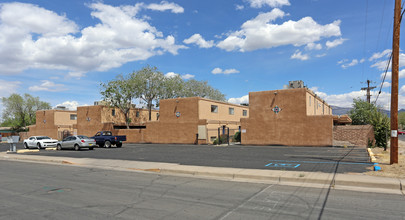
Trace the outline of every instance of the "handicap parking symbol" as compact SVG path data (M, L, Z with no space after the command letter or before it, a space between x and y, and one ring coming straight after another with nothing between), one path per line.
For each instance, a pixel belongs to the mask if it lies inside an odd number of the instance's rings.
M268 167L281 168L292 168L294 169L300 166L300 164L292 163L270 163L264 166Z

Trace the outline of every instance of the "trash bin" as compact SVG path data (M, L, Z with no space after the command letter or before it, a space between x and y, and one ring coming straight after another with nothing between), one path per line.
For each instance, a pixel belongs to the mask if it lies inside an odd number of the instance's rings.
M19 138L21 137L17 136L11 136L7 137L7 142L10 143L10 148L9 153L14 153L18 152L16 150L16 145L19 141Z

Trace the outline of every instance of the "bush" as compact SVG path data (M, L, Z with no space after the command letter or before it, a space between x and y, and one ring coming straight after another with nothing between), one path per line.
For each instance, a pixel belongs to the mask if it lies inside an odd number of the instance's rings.
M213 143L214 145L227 143L227 137L228 139L227 135L221 135L219 140L218 138L216 139L215 139Z
M236 142L241 142L241 133L239 130L238 133L237 131L233 137L233 141Z
M353 108L349 113L352 120L352 125L359 125L370 124L374 127L375 145L376 147L383 147L385 151L387 147L387 142L390 136L389 132L390 130L390 124L388 116L385 114L376 106L360 99L354 99Z

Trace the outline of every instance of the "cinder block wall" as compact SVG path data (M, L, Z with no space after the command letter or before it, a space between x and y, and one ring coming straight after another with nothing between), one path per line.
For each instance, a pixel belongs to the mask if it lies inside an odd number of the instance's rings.
M334 126L333 129L333 140L336 141L343 141L348 142L356 146L367 147L368 141L368 140L375 141L374 134L373 126L371 125L343 125L341 126Z

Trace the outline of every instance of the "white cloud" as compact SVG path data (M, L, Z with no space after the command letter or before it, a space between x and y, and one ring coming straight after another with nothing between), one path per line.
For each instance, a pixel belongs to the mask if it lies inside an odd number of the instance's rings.
M180 74L172 72L169 72L165 74L165 77L170 78L177 76L179 76L183 79L190 79L195 77L195 75L189 74L180 75Z
M336 39L332 41L328 41L326 42L326 46L328 49L333 48L339 45L344 44L342 43L348 39L338 38L340 39Z
M405 78L405 69L403 69L399 71L399 78ZM386 80L390 81L392 78L392 72L387 72L385 79ZM382 79L383 79L385 74L385 72L384 72L380 74L381 78Z
M232 98L228 99L229 104L230 103L237 104L248 104L249 102L249 95L244 95L246 96L243 96L239 98Z
M305 48L305 49L310 50L320 50L322 49L322 45L320 44L318 44L311 42L312 43L308 43Z
M340 36L340 21L338 20L326 25L321 25L316 22L310 17L305 17L297 21L287 21L282 24L276 24L272 23L278 18L283 18L286 14L281 10L276 8L269 12L259 14L256 18L247 21L242 25L240 30L230 33L227 38L217 44L217 47L227 51L231 51L238 50L242 52L275 47L286 45L300 46L315 42L326 37Z
M157 4L153 3L146 6L146 8L151 10L162 11L171 10L172 13L182 13L184 12L184 8L179 5L175 3L170 3L166 1L161 1L160 4Z
M236 5L235 8L237 10L243 10L244 8L244 6L242 5Z
M42 84L38 86L32 86L28 88L31 91L43 91L56 92L68 90L67 89L64 84L55 84L54 82L47 80L41 80Z
M356 59L354 59L349 63L348 64L346 59L345 63L342 63L341 67L345 69L346 68L354 66L358 64L360 62ZM364 60L363 61L364 63Z
M174 37L170 35L166 37L137 14L142 7L142 3L131 6L121 6L115 7L98 2L87 5L92 10L91 16L100 21L96 25L85 27L80 30L74 22L63 16L35 5L22 3L0 3L0 74L10 74L17 73L30 68L37 68L67 70L74 77L80 77L89 71L105 71L131 61L145 60L153 56L161 55L167 52L176 55L179 49L188 48L182 45L176 45Z
M214 68L211 72L211 73L216 74L226 74L224 75L237 73L241 72L235 69L228 69L224 70L220 68L216 67L218 68Z
M391 53L392 50L391 49L387 49L382 52L378 53L374 53L369 59L369 61L371 61L382 58L383 57L384 57L388 58Z
M385 70L387 67L388 59L384 59L386 60L382 60L378 61L372 65L371 66L371 67L375 67L380 70ZM400 53L399 56L399 67L404 67L405 65L405 55L404 53ZM392 65L391 61L390 64L388 68L390 69L392 68L391 63Z
M183 42L186 44L191 44L193 43L197 45L201 48L210 48L214 46L214 44L213 40L209 41L207 41L199 34L194 34L189 38L184 40Z
M264 6L269 6L274 8L276 7L280 7L285 5L289 6L290 5L289 0L246 0L250 5L251 7L256 8L260 8Z
M309 55L305 54L302 54L301 51L298 50L297 49L293 55L292 54L290 58L292 59L296 59L304 61L304 60L308 60L309 59Z
M19 81L9 81L1 80L0 78L0 98L5 97L7 97L13 93L17 92L18 90L18 89L22 83Z
M405 85L401 87L399 93L401 94L405 94Z
M181 76L182 79L187 79L185 80L190 79L195 77L195 75L190 74L186 74Z
M79 105L80 104L76 101L65 101L65 102L58 104L55 106L53 107L56 108L58 106L63 106L70 110L75 110L73 111L77 110L77 108ZM83 106L88 106L86 105L80 105Z
M391 86L391 83L389 82L384 82L382 87L385 88L387 88Z

